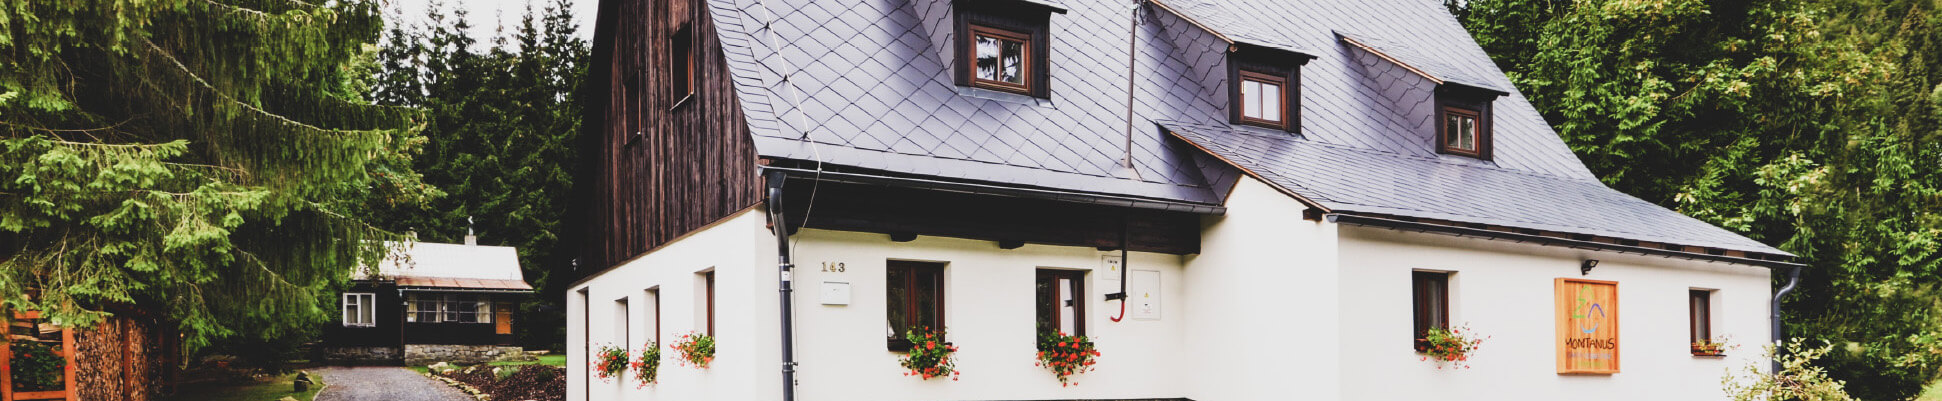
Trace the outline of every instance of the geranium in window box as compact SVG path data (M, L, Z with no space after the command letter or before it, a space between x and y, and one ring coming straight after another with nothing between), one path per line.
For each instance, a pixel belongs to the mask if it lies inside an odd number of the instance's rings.
M715 340L711 335L703 333L689 333L682 336L678 341L670 346L677 353L682 365L706 369L715 355Z
M1714 341L1710 339L1702 339L1691 343L1691 354L1694 356L1725 356L1725 352L1728 347L1723 338L1721 341Z
M1040 335L1037 357L1039 361L1035 365L1044 367L1052 371L1059 380L1062 386L1077 385L1071 376L1091 370L1096 362L1095 358L1100 355L1093 342L1083 336L1077 336L1048 331Z
M600 348L596 353L592 368L598 377L604 382L622 376L628 367L629 351L621 347L607 345Z
M956 370L953 355L959 348L944 341L944 331L920 327L911 329L905 334L905 338L912 344L906 355L900 361L902 366L908 370L904 376L917 376L925 379L949 377L955 382L961 373Z
M1420 342L1423 346L1421 352L1426 355L1421 359L1426 361L1433 360L1437 363L1439 369L1448 366L1452 368L1471 368L1467 362L1469 357L1478 349L1481 342L1488 337L1477 338L1475 333L1466 326L1446 327L1432 327Z
M631 365L634 371L637 382L637 388L643 388L656 382L660 365L661 353L656 342L648 341L640 351L640 355Z

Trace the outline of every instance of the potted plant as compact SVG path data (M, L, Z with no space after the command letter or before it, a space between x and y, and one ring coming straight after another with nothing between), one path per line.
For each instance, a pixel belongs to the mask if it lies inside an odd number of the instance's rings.
M671 348L677 352L679 359L684 366L692 366L705 369L712 360L715 354L715 340L710 334L692 333L682 335L676 343L672 344Z
M1075 336L1055 331L1047 331L1040 335L1037 357L1039 361L1035 365L1050 369L1060 381L1062 386L1077 385L1070 376L1094 369L1095 360L1100 354L1095 348L1094 343L1082 336Z
M904 376L918 376L925 380L949 376L955 381L961 373L956 370L953 355L958 348L944 341L944 331L919 327L910 330L904 335L912 345L900 362L908 370Z
M1466 326L1458 326L1449 328L1439 327L1432 327L1423 339L1419 340L1424 345L1420 351L1425 354L1422 360L1435 360L1440 370L1447 365L1467 369L1471 367L1467 362L1468 358L1477 350L1483 339L1474 337L1475 333Z
M1727 345L1723 338L1719 341L1715 341L1711 339L1702 339L1691 343L1691 354L1695 356L1724 356Z
M638 381L637 388L643 388L656 382L661 358L661 351L653 340L646 342L640 352L639 358L631 364L635 372L635 377Z
M603 382L623 375L628 366L628 349L608 345L601 347L595 355L594 368L596 374Z

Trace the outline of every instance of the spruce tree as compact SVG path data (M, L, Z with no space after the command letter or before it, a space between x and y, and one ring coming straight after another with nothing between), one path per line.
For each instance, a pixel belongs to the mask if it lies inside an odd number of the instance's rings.
M132 305L152 310L180 327L192 348L223 337L261 340L297 337L336 317L333 294L357 269L373 266L396 236L355 217L358 208L424 202L429 191L408 168L412 152L425 142L418 134L424 117L415 109L373 105L347 93L361 90L358 61L383 27L376 1L307 2L284 0L0 0L0 300L9 310L41 310L59 324L87 326L106 316L105 308Z

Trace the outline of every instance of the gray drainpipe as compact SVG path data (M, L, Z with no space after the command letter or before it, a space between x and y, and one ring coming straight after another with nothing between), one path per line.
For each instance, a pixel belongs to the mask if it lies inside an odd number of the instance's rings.
M778 257L780 307L782 400L787 401L794 401L795 373L795 363L793 352L792 263L782 200L782 187L786 176L780 171L772 171L767 174L767 197L766 201L771 223L777 243Z
M1771 315L1771 335L1773 344L1777 347L1784 346L1783 332L1782 299L1797 287L1801 266L1792 266L1789 272L1788 283L1776 292L1773 296L1770 307ZM1779 375L1781 368L1781 363L1778 359L1780 350L1776 348L1773 357L1771 374Z

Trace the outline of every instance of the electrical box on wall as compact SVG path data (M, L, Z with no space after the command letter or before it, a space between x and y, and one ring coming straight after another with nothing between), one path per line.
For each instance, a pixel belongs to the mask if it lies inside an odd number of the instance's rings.
M849 282L839 282L825 281L821 283L820 300L822 305L849 305L851 297L851 287Z
M1132 270L1130 276L1128 300L1131 304L1129 313L1133 319L1142 320L1159 320L1161 316L1161 275L1159 271L1147 270Z
M1122 273L1123 263L1120 256L1116 253L1101 255L1102 264L1099 272L1095 273L1101 280L1106 281L1115 282L1119 281Z

